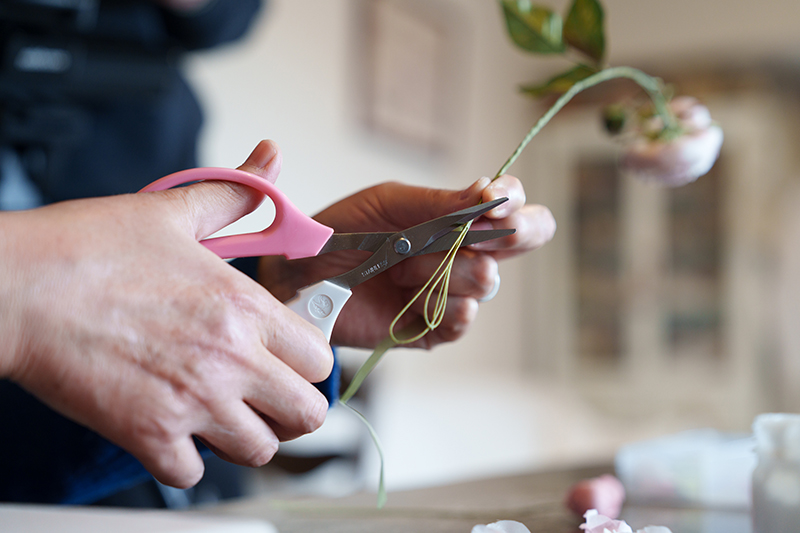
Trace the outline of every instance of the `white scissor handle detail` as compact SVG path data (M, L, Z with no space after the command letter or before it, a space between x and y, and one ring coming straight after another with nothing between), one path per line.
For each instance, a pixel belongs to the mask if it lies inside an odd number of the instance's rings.
M330 342L333 327L343 307L353 293L349 290L326 280L300 289L295 297L286 302L287 307L321 330Z

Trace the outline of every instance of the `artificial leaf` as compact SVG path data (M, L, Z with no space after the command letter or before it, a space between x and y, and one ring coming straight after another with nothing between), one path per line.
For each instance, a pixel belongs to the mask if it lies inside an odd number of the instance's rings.
M565 21L563 31L563 38L568 44L584 53L598 63L602 62L605 51L604 22L604 11L598 0L574 0Z
M504 13L509 33L514 43L523 49L531 52L543 54L563 53L566 48L562 38L562 20L560 16L547 8L533 5L527 0L501 0Z
M543 84L535 85L530 85L521 87L522 92L534 97L540 97L552 94L562 94L569 90L574 84L598 72L596 68L586 65L581 64L569 70L553 77Z

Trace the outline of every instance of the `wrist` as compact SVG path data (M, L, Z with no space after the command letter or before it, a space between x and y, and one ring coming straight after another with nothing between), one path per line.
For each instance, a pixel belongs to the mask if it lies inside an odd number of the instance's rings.
M0 378L13 378L17 371L22 334L22 323L21 306L23 298L22 289L25 284L24 270L19 269L21 248L19 244L22 236L21 231L25 228L19 222L19 214L11 212L0 212L0 337L3 341L0 347Z

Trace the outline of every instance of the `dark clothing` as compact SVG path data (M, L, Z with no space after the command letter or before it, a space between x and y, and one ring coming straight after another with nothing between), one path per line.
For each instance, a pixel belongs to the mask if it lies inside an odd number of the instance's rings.
M259 8L260 0L217 0L197 14L180 16L156 6L155 1L102 0L91 28L40 27L38 17L31 23L14 21L9 14L12 3L4 1L0 8L0 44L10 50L17 42L66 41L86 52L76 55L70 76L15 78L5 64L0 75L0 144L17 150L28 165L27 173L40 190L46 203L70 199L135 192L150 182L169 173L196 166L196 143L202 121L201 108L179 71L182 52L216 46L236 39L245 33ZM11 382L0 381L0 501L88 504L151 477L135 458L91 431L59 415ZM132 62L128 65L113 61L117 51ZM47 125L65 125L60 133ZM115 80L126 81L112 89ZM17 9L26 2L16 0ZM146 74L155 73L150 83Z
M239 38L247 30L259 7L259 0L215 0L199 13L189 16L178 15L156 6L155 0L101 0L95 20L88 28L69 25L3 21L0 7L0 29L6 36L6 51L45 45L75 51L66 71L53 73L15 69L6 64L0 74L0 124L0 143L11 145L23 154L29 176L39 187L46 203L77 198L135 192L151 181L175 171L196 166L196 143L202 120L201 110L197 100L180 73L180 60L184 52L217 46Z

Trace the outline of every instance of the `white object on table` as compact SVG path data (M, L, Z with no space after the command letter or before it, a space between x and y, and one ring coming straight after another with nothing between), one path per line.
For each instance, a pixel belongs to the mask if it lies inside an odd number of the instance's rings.
M697 506L707 508L721 508L746 509L750 507L752 474L756 466L755 441L751 435L727 434L711 429L688 431L651 440L628 444L619 450L615 459L615 467L617 475L625 487L628 502L641 505Z
M787 533L796 532L800 526L800 414L776 413L768 413L757 416L753 425L757 443L758 465L753 475L753 519L755 533Z
M271 524L263 520L231 518L176 511L119 509L19 504L0 504L0 530L4 533L75 533L98 532L129 533L277 533L277 529Z

